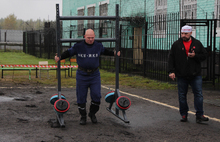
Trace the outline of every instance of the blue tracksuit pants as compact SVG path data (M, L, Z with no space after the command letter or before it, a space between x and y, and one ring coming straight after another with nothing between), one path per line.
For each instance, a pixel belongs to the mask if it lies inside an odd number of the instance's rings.
M99 70L97 70L93 73L92 74L88 74L82 71L78 70L77 69L76 76L76 87L77 103L79 104L83 104L87 102L87 95L89 87L90 89L90 93L91 101L96 102L100 102L101 96L101 81L100 74Z

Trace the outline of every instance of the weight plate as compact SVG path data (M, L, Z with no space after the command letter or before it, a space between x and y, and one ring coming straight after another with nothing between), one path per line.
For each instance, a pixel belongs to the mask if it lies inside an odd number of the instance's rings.
M114 93L114 91L107 93L107 95L105 97L105 101L108 103L114 102L114 96L115 98Z
M54 104L54 108L57 113L65 113L69 110L70 106L69 102L66 100L62 99L58 99Z
M50 102L53 106L54 104L58 99L58 95L57 94L53 95L50 99ZM66 99L63 95L62 93L61 98L62 99Z
M116 99L116 105L115 103L116 108L123 110L125 110L129 108L131 104L131 102L129 98L124 96L120 96L120 97Z

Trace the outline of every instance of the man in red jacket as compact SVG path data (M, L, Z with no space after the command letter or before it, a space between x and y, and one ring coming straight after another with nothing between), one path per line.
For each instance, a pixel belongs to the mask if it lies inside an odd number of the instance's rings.
M200 41L191 36L192 34L192 27L187 25L186 25L182 27L181 32L181 38L174 42L171 48L168 61L168 69L169 77L173 80L177 77L178 88L179 104L179 108L180 114L182 117L181 122L185 122L189 119L187 119L189 108L188 109L187 98L188 86L190 85L192 89L194 96L194 105L196 112L196 121L197 123L201 123L202 121L206 121L210 120L208 118L204 116L203 105L202 83L201 68L201 62L205 60L207 55L207 53L204 47Z

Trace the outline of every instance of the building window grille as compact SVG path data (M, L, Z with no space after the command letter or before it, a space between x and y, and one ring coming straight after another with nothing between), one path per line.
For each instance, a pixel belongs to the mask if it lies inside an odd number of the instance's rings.
M100 4L99 9L99 15L102 16L108 16L108 3L104 3L106 4ZM99 24L100 22L100 27L102 27L102 34L107 34L107 22L104 20L100 20Z
M95 8L93 5L92 7L88 7L88 11L87 9L88 13L88 16L95 16ZM88 20L87 27L89 29L94 29L94 20Z
M83 36L84 28L84 20L78 20L77 23L77 29L78 33L77 31L78 35L79 36ZM78 9L77 14L79 16L84 16L84 8L80 9Z
M181 13L182 13L181 16L182 19L196 19L197 17L197 0L182 0L182 4L181 8L182 6L181 10L182 8Z
M155 20L154 29L154 33L160 37L160 39L162 35L162 38L165 34L166 29L167 9L167 0L155 0L155 11L154 22Z

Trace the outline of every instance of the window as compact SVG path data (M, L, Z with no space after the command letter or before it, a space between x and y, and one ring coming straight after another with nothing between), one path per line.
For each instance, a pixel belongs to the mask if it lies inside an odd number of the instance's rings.
M100 2L99 9L99 15L102 16L108 16L108 1L103 1L105 2ZM102 29L102 34L107 34L107 24L105 20L100 20L99 24L100 23L99 25Z
M155 34L165 35L164 32L165 34L166 26L166 22L167 6L167 0L155 0L155 15L154 19L155 17L154 22L155 20L154 30Z
M84 20L78 20L77 23L78 21L77 26L78 36L83 36L84 28ZM78 8L77 11L77 15L80 16L84 16L84 7L80 7L82 8Z
M95 4L87 6L87 7L88 11L87 9L88 13L88 16L95 16ZM87 27L87 28L94 29L94 20L88 20Z
M196 19L197 15L197 0L182 0L181 17L183 19Z

